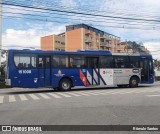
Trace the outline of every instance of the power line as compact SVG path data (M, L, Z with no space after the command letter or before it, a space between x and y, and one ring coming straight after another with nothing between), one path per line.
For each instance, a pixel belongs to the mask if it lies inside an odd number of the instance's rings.
M82 10L85 11L83 10L91 12L107 13L114 13L118 15L118 14L121 15L125 15L125 14L130 16L133 15L139 15L143 13L147 13L147 17L149 13L150 13L152 12L148 12L148 10L145 12L138 12L138 14L135 14L135 10L130 10L126 9L128 10L123 9L123 10L118 9L118 10L112 7L112 10L116 10L116 12L111 11L101 10L89 9L88 7L90 6L86 5L83 5L83 7L84 8L76 7L77 8L76 11L80 11L77 9L81 9L82 12ZM55 3L50 3L52 4L45 2L41 3L46 5L45 6L47 5L47 7L52 7L53 9L53 6L56 6L56 9L59 8L57 9L61 8L69 10L72 9L75 11L75 8L73 8L65 6L59 5L61 3L58 1L59 2L55 1L53 2ZM159 16L155 16L151 15L153 16L148 16L153 18L154 17L158 17L159 19ZM13 2L17 4L17 1L12 0L12 4ZM156 14L160 13L160 12L153 12L153 14L158 13ZM132 12L132 14L127 14L128 12ZM7 1L5 0L5 2L9 2L11 1ZM124 12L119 12L121 11L126 11ZM24 3L23 1L22 3ZM39 5L39 2L38 3Z
M129 21L125 22L121 20L111 19L107 19L108 24L109 22L112 23L116 23L121 22L127 24L127 23L128 22L128 24L131 25L136 25L137 23L137 26L140 22L141 26L143 24L144 25L145 24L149 24L153 25L153 29L155 26L155 25L159 25L155 23L154 24L150 22L147 22L143 23L138 21L134 22L131 22ZM67 19L75 19L75 16L71 15L73 14L58 13L55 14L55 13L48 12L44 11L46 12L42 11L44 12L37 10L39 11L28 10L23 8L23 11L28 11L35 12L31 14L37 13L40 14L38 13L46 14L44 13L50 14L56 16L57 15L61 15L63 17L62 15L64 15L68 17L69 16L70 16L72 17ZM99 17L93 17L95 18L88 16L87 18L81 15L76 15L76 18L80 20L82 20L82 18L85 18L86 22L87 20L91 21L94 20L92 21L98 20L99 23L99 21L103 21L105 20ZM9 9L22 10L22 9L17 8L13 8L9 7ZM89 20L90 19L92 20Z
M142 26L142 22L132 22L127 25L138 25L133 23L141 23ZM151 25L153 25L152 29L154 29L158 27L155 27L155 22L154 25L152 24ZM67 14L67 15L65 14L66 16L70 16L70 15L73 16L73 15L70 14ZM107 22L107 23L116 23L116 22ZM31 10L27 10L25 9L25 11L31 11ZM81 17L81 16L76 16L76 17ZM16 8L16 10L19 8ZM79 19L79 20L82 20L82 19ZM122 20L119 20L118 22ZM147 22L148 24L151 24ZM143 26L145 26L144 23ZM108 21L109 19L106 20ZM42 13L44 13L43 11ZM61 15L62 13L60 13ZM94 18L92 17L92 19ZM73 18L71 18L73 20ZM114 20L112 19L112 21ZM89 20L90 22L91 20ZM125 24L127 24L126 22ZM23 8L24 11L24 8ZM59 14L59 13L56 13ZM88 20L88 17L87 20ZM124 21L123 24L124 24ZM146 24L146 22L145 23ZM33 11L33 10L32 10ZM35 11L34 11L35 12ZM38 11L39 12L39 11ZM50 13L51 14L51 13ZM88 16L89 17L89 16ZM99 19L99 18L98 19ZM111 19L110 20L111 20ZM93 20L94 21L94 20Z
M56 9L52 9L39 7L30 6L15 4L10 4L3 2L1 3L4 5L16 6L20 7L33 9L37 9L51 11L60 12L72 14L79 14L89 16L98 16L106 18L114 18L126 20L138 20L147 22L151 21L149 22L160 22L160 20L150 19L142 19L138 18L124 17L113 16L107 15L96 14L86 13L79 12L69 11L60 10Z
M2 12L5 13L6 13L10 15L11 14L16 15L14 14L19 15L26 15L34 17L44 17L42 18L47 17L45 18L49 17L51 20L51 18L62 19L67 19L69 18L60 17L46 16L32 14L20 13L6 12ZM78 20L87 21L91 21L97 23L103 22L104 23L108 24L112 23L113 24L112 22L100 21L89 20L81 19L74 19L74 18L71 20L75 20L80 21ZM141 24L143 25L133 24L132 25L137 26L143 26L147 28L150 28L155 29L160 28L160 27L148 25L145 25ZM130 25L132 24L126 23L117 23L119 22L115 23L116 24L126 25Z
M158 27L153 26L155 27L153 27L150 29L143 29L146 30L154 30ZM126 28L125 26L120 26L122 27L117 27L120 28ZM112 26L109 27L116 27L112 25ZM133 28L138 29L137 27L132 28L135 29ZM129 24L127 25L131 25L133 24ZM123 25L125 23L121 24ZM131 29L129 28L127 28L127 29ZM138 28L141 29L143 28ZM78 20L80 20L79 18ZM125 24L127 24L126 22ZM135 25L134 23L133 25ZM48 20L47 19L47 21L48 21ZM91 19L91 21L92 21L92 20ZM98 26L99 26L99 25L98 24Z
M115 28L128 29L143 30L148 30L159 31L159 29L149 28L151 29L147 28L149 29L145 28L147 29L142 28L132 27L119 26L107 25L101 25L95 24L91 23L93 24L89 23L90 24L86 23L88 25L96 26L106 28L106 27ZM6 16L2 15L2 16L6 17L10 17L5 19L8 19L19 18L31 20L41 21L50 22L63 23L61 24L66 23L69 25L70 23L67 22L69 21L54 21L56 20L52 21L54 20L44 19L46 20L41 19L31 18L24 17L12 16L8 16L10 15ZM73 22L72 25L74 24Z

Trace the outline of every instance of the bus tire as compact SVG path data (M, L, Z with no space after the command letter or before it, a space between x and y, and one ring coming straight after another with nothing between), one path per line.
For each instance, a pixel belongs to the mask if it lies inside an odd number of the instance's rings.
M71 89L72 85L71 80L67 78L63 78L60 82L59 85L59 89L62 91L67 91Z
M129 82L129 87L133 88L138 87L139 80L138 77L131 77L130 81Z

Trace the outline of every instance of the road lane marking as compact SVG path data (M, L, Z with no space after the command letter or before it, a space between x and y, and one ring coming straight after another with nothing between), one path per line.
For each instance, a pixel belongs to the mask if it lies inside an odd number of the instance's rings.
M9 95L9 102L15 102L16 100L14 95Z
M110 91L101 91L101 92L95 92L93 93L93 92L87 92L87 94L91 94L91 95L106 95L106 94L116 94L118 91L111 91L111 90ZM119 92L122 92L122 91L119 91ZM124 92L124 91L123 92ZM85 93L85 92L84 92Z
M136 91L132 90L134 91L130 91L122 93L121 94L136 93L141 93L145 92L143 93L152 92L160 91L159 89L154 89L152 90L141 90L137 91L136 89Z
M39 100L39 99L36 95L32 94L27 94L34 100Z
M146 95L149 97L160 97L160 95Z
M67 94L79 97L80 96L82 96L76 93L67 92L66 94Z
M25 95L21 94L19 96L21 100L21 101L25 101L28 100Z
M53 93L46 93L56 98L61 98L61 97Z
M0 96L0 103L3 103L4 96Z
M99 90L93 91L88 90L84 91L66 92L47 93L43 94L45 93L38 93L38 95L32 94L28 94L33 100L37 100L41 99L41 97L45 99L50 99L52 95L55 98L70 97L77 96L75 97L83 96L100 95L104 95L121 94L138 93L150 93L155 92L159 93L160 89L158 88L150 89L152 88L147 88L145 89L139 89L141 90L135 89L131 89L133 90L128 89L120 90L122 89L118 90L101 90L103 91ZM25 94L21 94L17 95L19 96L21 101L25 101L29 99ZM16 99L16 95L10 95L8 96L9 98L9 102L13 102L17 101ZM6 96L0 96L0 104L3 103L4 103L4 97ZM160 95L156 95L158 94L154 95L147 95L145 96L152 97L160 97Z
M79 92L75 93L78 94L86 96L90 96L90 95L85 93Z
M84 93L92 95L99 95L99 93L86 92L81 92Z
M45 99L50 99L50 97L45 94L40 93L37 95L39 95Z
M99 91L95 92L96 91L92 92L94 91L80 91L80 93L92 95L99 95L101 93ZM104 92L103 90L102 92Z
M132 89L134 90L129 90L129 92L126 88L125 90L118 90L114 91L116 90L110 91L112 90L106 91L99 91L101 92L96 91L92 92L88 91L81 91L82 93L96 95L103 95L116 94L122 94L135 93L149 92L153 92L160 91L159 89L155 89L151 90L150 89L136 90Z
M104 95L117 94L127 92L125 91L110 91L112 92L108 92L100 93L100 94Z
M71 97L71 96L64 93L55 93L65 97Z
M106 91L98 93L96 94L103 94L101 95L105 94L103 95L107 94L105 95L110 94L122 94L131 93L135 93L146 92L148 90L144 89L146 90L129 90L131 91L125 90L118 90L114 91L116 90L111 91L110 89L110 91ZM157 91L157 89L153 91L152 89L152 92ZM160 91L160 90L159 89L159 91ZM151 91L150 90L150 92L151 92Z

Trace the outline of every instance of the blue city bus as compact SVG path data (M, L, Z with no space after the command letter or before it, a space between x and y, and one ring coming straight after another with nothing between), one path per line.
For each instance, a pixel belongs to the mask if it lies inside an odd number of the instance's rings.
M114 54L108 51L80 50L75 52L55 51L30 50L8 50L7 62L6 73L6 84L13 87L32 88L47 87L51 87L58 90L65 90L63 91L69 90L73 87L78 86L83 86L87 87L92 86L109 86L113 85L113 86L117 85L119 87L136 87L142 83L150 84L154 82L154 75L153 60L151 54L135 54L131 55L127 54Z

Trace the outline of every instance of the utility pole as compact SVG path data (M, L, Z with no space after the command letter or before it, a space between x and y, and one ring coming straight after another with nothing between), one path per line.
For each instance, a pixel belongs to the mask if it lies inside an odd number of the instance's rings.
M0 68L1 66L1 61L2 47L2 0L0 0Z

